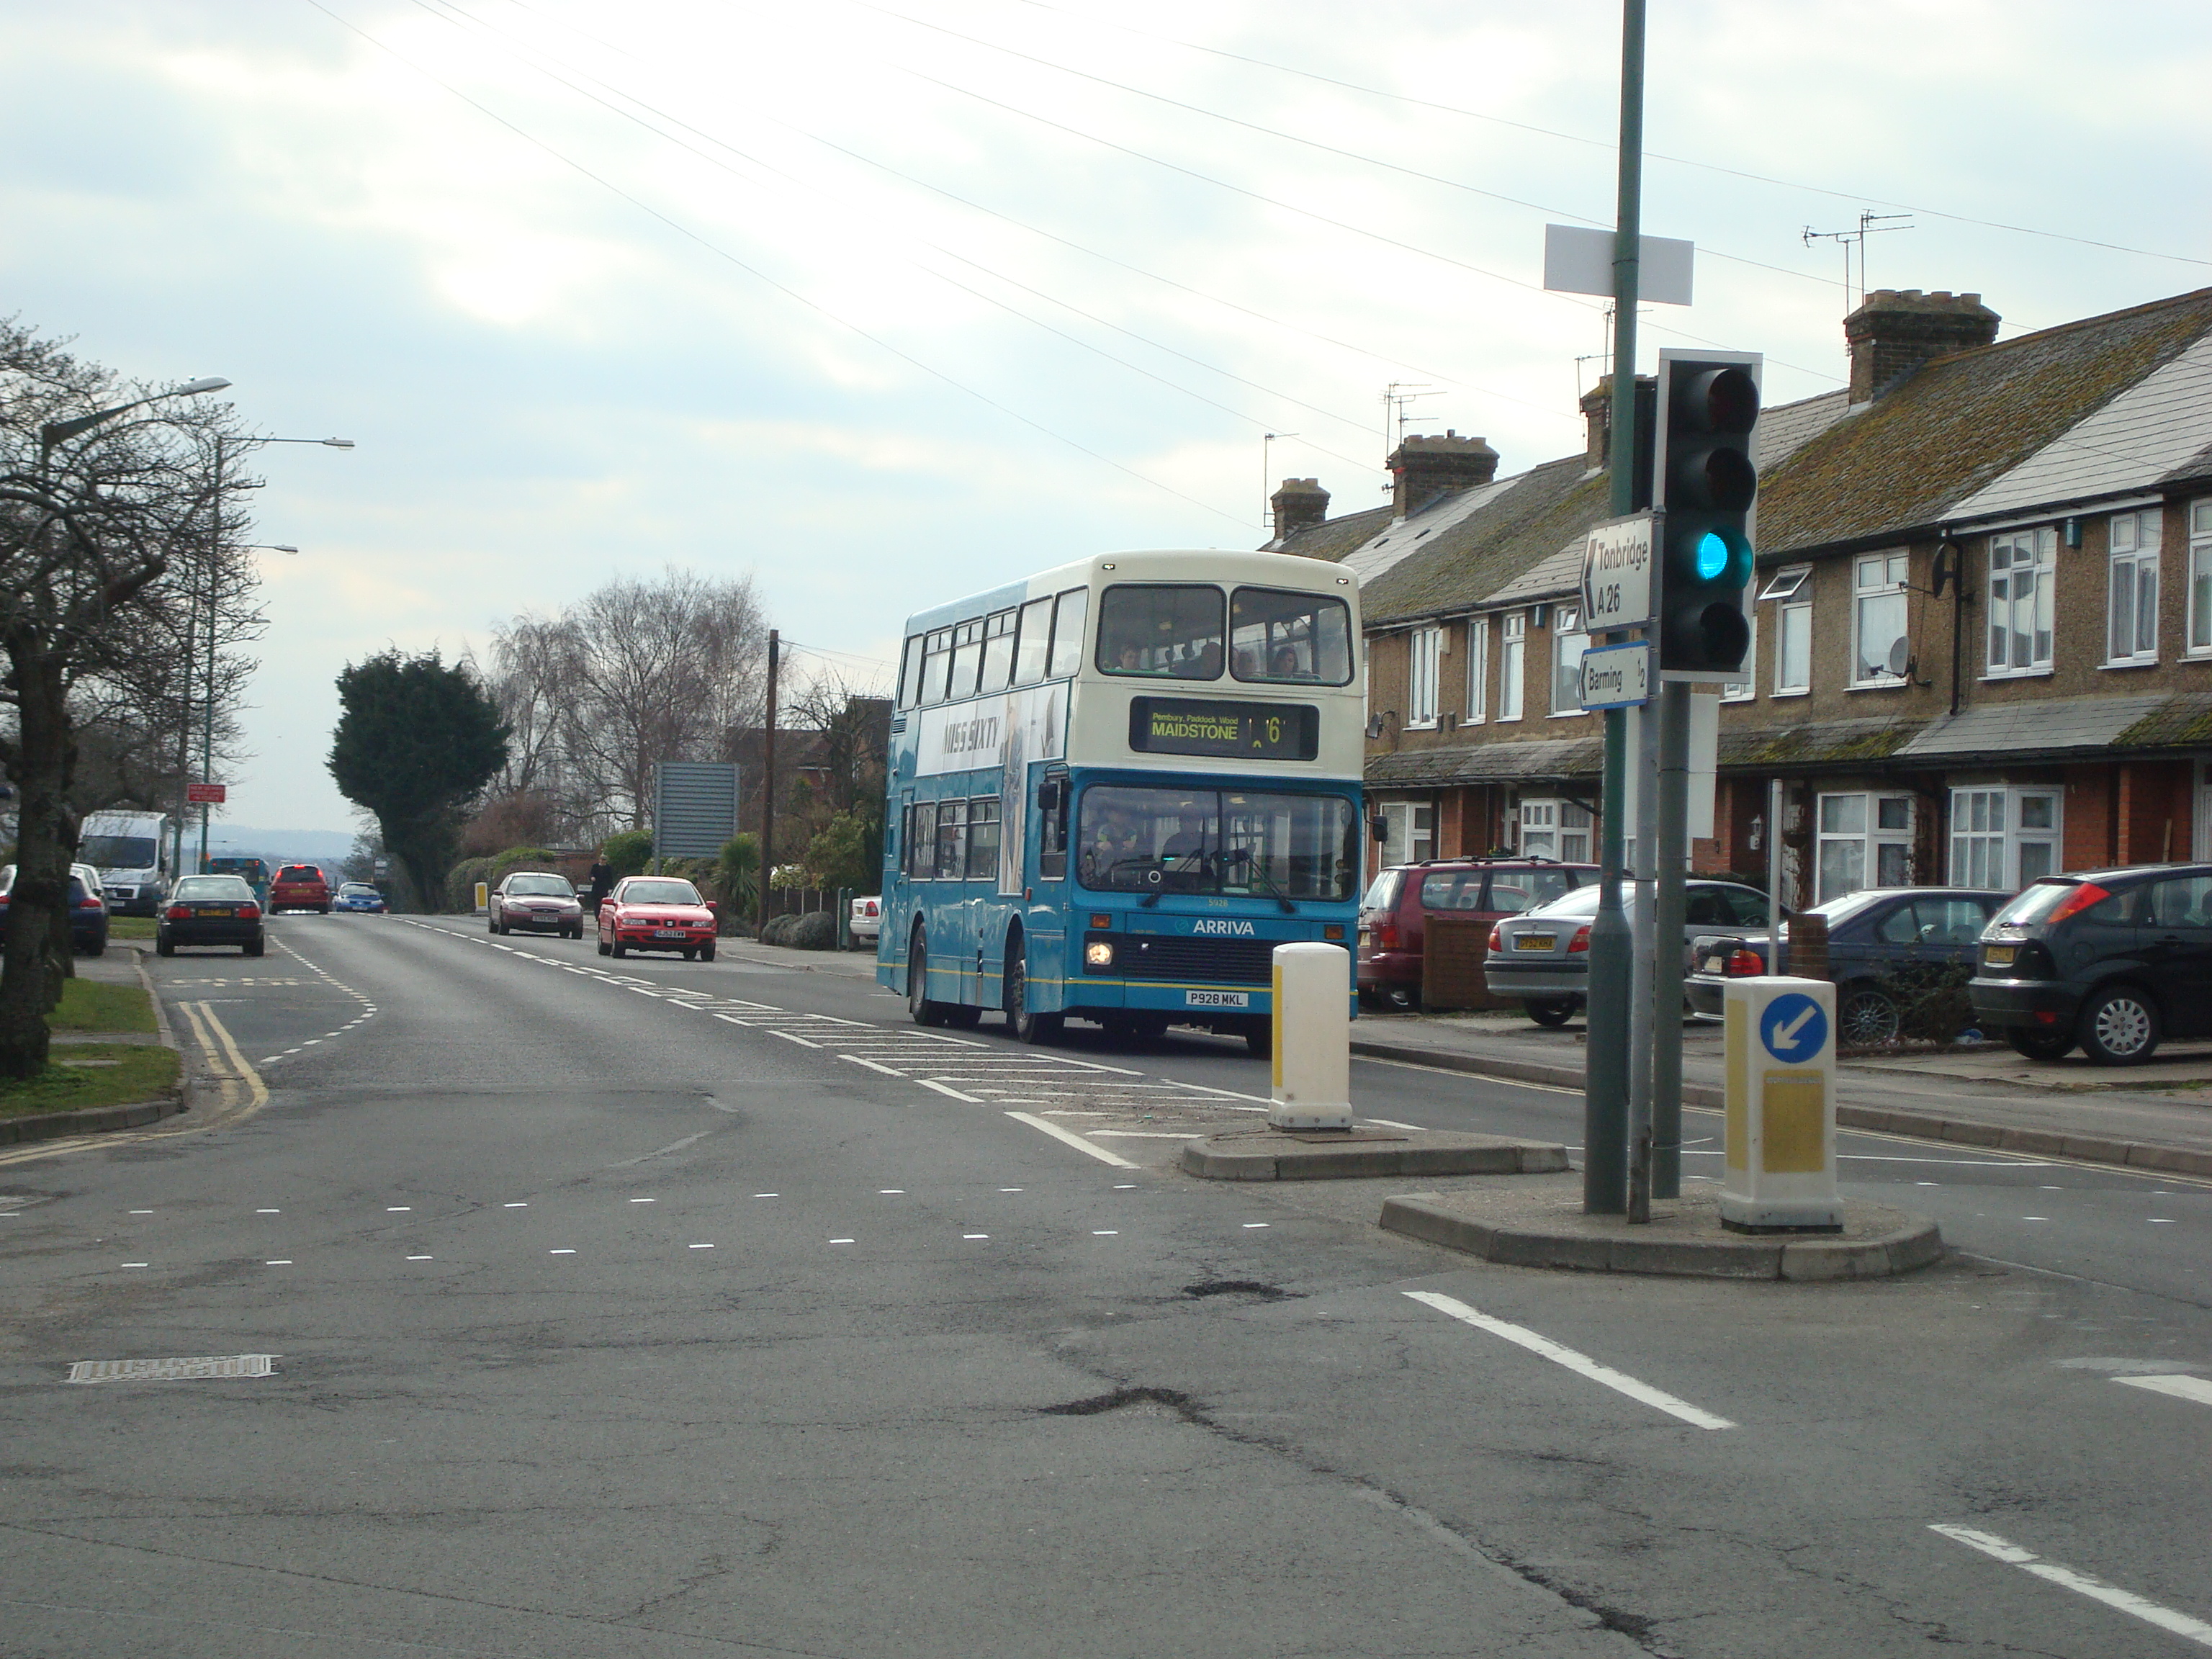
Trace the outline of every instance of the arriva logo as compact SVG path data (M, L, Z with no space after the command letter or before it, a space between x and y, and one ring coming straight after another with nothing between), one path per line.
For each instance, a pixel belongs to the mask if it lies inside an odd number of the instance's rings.
M1192 932L1195 934L1221 935L1249 937L1255 936L1255 924L1247 921L1201 919L1194 922Z

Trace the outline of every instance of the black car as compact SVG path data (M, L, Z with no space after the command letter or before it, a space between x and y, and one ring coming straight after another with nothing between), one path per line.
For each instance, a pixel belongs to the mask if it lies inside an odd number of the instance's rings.
M105 953L109 933L107 906L101 896L88 890L83 879L73 873L69 880L68 896L70 937L73 949L82 954L96 957ZM0 940L5 938L16 866L11 864L0 869Z
M1975 1012L1985 1028L1999 1030L2017 1051L2030 1058L2056 1060L2079 1045L2099 1065L2128 1065L2147 1060L2164 1037L2212 1037L2212 863L2142 866L2042 878L2022 890L1993 921L1980 939L1979 972L1968 987Z
M1824 916L1829 930L1829 977L1837 984L1837 1040L1846 1044L1880 1044L1895 1040L1916 981L1954 964L1972 966L1982 931L2009 897L2005 892L1943 888L1864 889L1814 907L1808 914ZM1686 996L1693 1012L1719 1018L1729 978L1768 974L1767 938L1761 933L1705 935L1694 939ZM1790 973L1789 925L1784 923L1778 972Z
M180 878L173 887L156 927L156 952L163 957L173 956L179 946L237 946L249 957L264 955L263 910L252 885L241 877L228 875L199 875Z

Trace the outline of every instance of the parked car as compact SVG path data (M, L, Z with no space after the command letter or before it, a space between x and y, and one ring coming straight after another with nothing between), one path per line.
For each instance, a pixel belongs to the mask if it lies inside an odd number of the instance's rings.
M272 915L288 909L310 910L327 915L331 908L331 896L325 874L317 865L295 863L278 866L270 883L268 909Z
M1978 973L1967 988L1977 1015L1986 1029L2000 1030L2015 1050L2030 1059L2057 1060L2079 1045L2094 1063L2118 1066L2148 1060L2165 1037L2212 1037L2212 863L2131 867L2046 878L2030 884L2000 911L1980 938Z
M532 932L555 932L559 937L581 939L584 914L572 882L558 873L515 871L505 876L488 900L489 927L493 934L505 934L518 927Z
M856 949L864 946L873 950L878 945L881 928L881 896L854 898L851 902L847 930Z
M1862 890L1814 907L1804 914L1821 915L1828 926L1828 975L1837 985L1837 1040L1852 1045L1894 1041L1917 975L1954 965L1972 965L1982 931L2009 897L2006 893L1970 889L1893 888ZM1692 942L1692 973L1686 982L1686 996L1693 1012L1717 1018L1723 1012L1728 979L1790 971L1789 927L1784 927L1779 966L1770 969L1763 915L1758 931L1700 935Z
M385 914L387 908L382 894L371 884L361 883L346 883L341 884L331 902L334 911L378 914Z
M1599 890L1593 882L1525 914L1500 921L1491 931L1486 963L1486 984L1498 995L1522 1000L1525 1012L1540 1025L1564 1025L1586 1003L1590 925L1597 912ZM1767 913L1767 896L1756 889L1734 883L1694 878L1685 882L1685 923L1680 945L1686 954L1692 939L1719 927L1764 925Z
M665 877L632 876L621 879L599 907L597 921L598 953L621 957L634 950L679 951L685 960L714 960L717 915L690 880Z
M156 952L162 957L173 956L179 946L238 946L246 957L264 956L263 908L250 882L237 875L200 875L180 878L173 885L156 927Z
M108 909L98 887L98 872L85 866L72 863L68 899L72 949L82 954L96 957L105 953L108 934ZM0 939L5 939L9 906L17 866L12 864L0 867Z
M1596 880L1598 866L1519 857L1439 860L1388 867L1380 872L1360 902L1356 980L1360 1000L1371 1006L1409 1008L1418 1006L1422 981L1426 915L1440 912L1476 921L1493 921L1532 909Z

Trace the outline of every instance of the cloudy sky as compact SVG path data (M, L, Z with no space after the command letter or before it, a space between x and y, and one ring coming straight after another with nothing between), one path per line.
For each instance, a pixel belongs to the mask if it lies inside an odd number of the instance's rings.
M460 652L520 609L555 610L609 576L676 566L757 576L776 625L849 673L878 672L909 610L1103 548L1255 545L1267 476L1318 476L1344 511L1381 501L1386 386L1419 386L1410 428L1486 434L1510 471L1580 447L1576 396L1601 369L1598 303L1540 291L1543 225L1612 221L1619 0L1355 7L1302 0L5 0L0 6L0 307L143 379L225 374L246 419L267 435L354 438L355 452L283 445L262 453L256 538L303 550L265 557L270 620L231 817L259 826L345 830L354 817L324 770L339 667L387 644ZM1911 216L1867 243L1872 285L1981 291L2011 335L2212 283L2212 7L2154 0L1652 0L1645 228L1698 242L1696 304L1647 314L1644 351L1703 342L1766 352L1771 403L1832 388L1843 375L1841 252L1802 233L1853 228L1863 210Z

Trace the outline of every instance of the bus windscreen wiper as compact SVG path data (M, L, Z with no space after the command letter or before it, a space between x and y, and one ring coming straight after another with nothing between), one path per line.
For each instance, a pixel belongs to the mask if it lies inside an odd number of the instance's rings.
M1287 915L1299 914L1295 905L1249 848L1237 848L1225 854L1228 859L1243 866L1249 878L1256 878L1276 899L1282 913Z

